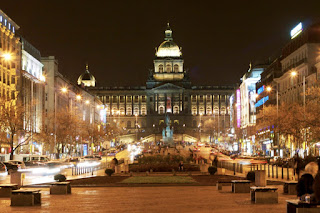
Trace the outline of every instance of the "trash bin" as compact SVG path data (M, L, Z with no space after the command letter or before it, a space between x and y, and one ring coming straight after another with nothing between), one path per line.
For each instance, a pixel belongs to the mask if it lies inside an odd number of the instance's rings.
M16 171L12 171L10 175L10 183L13 184L17 184L19 188L20 187L23 185L23 180L24 174L21 172Z

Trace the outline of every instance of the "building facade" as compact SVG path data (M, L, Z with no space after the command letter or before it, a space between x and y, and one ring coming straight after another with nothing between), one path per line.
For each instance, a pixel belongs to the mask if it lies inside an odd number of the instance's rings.
M234 86L193 86L188 74L184 67L184 62L181 49L173 40L172 31L169 25L165 31L165 36L164 40L156 50L153 69L151 69L145 86L129 87L88 87L88 89L99 97L106 109L107 122L112 123L116 122L126 133L133 133L139 130L139 135L144 136L155 133L161 133L165 124L165 115L169 115L174 133L187 133L203 141L214 141L214 135L216 140L226 134L230 126L230 105L229 100L234 90ZM78 84L85 83L80 81Z

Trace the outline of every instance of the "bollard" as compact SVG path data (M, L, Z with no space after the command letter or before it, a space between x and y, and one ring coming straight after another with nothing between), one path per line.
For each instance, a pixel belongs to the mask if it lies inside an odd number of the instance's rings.
M272 178L274 178L274 165L272 165Z
M283 166L282 164L282 166L282 179L284 179L283 169L284 171Z
M270 177L270 165L268 163L268 177Z
M276 165L276 178L278 178L278 165Z
M243 167L241 163L240 166L240 173L243 173Z
M289 180L289 166L287 164L287 180Z
M236 174L236 170L235 163L233 163L234 176Z
M257 163L257 169L255 170L259 170L259 165Z

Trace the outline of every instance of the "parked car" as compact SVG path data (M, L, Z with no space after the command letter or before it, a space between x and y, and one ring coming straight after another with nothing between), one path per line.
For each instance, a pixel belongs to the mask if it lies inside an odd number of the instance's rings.
M13 171L17 171L18 169L18 165L11 162L3 162L5 165L9 174Z
M23 161L13 160L9 160L8 162L12 163L16 165L17 165L18 169L20 168L21 169L26 169L25 163Z

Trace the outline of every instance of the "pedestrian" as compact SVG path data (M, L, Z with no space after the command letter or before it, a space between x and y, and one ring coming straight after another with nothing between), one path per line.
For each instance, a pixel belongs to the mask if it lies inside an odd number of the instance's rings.
M305 197L308 195L310 195L314 193L312 186L313 188L314 179L312 175L308 173L304 173L299 180L296 188L297 190L297 195L300 199L301 200L305 200Z
M294 168L298 177L298 181L299 180L300 172L302 165L302 161L298 154L298 151L295 156L294 161L295 161Z
M318 159L318 170L317 175L316 175L314 180L313 189L314 193L311 196L311 201L315 202L316 203L320 204L320 159Z
M179 166L179 171L183 171L183 161L180 161Z
M216 154L212 163L212 166L217 167L218 167L218 158Z

